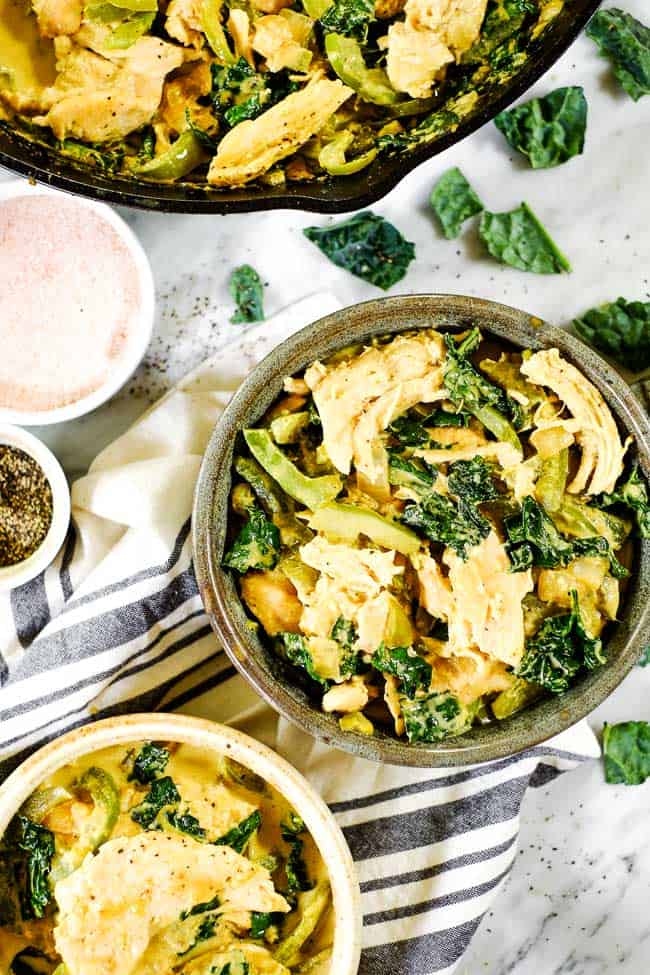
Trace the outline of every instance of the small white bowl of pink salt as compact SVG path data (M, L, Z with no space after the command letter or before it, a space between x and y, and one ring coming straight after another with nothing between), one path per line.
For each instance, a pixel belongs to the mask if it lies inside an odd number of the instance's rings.
M126 383L142 359L150 340L154 317L154 287L151 268L145 252L127 224L107 205L79 198L20 180L0 184L0 412L0 421L28 426L58 423L81 416L103 404Z

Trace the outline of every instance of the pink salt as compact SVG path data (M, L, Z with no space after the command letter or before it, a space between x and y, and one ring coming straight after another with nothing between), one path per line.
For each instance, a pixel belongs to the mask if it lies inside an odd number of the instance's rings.
M138 272L132 254L115 229L97 213L71 199L36 195L10 199L0 204L0 406L24 412L54 409L78 401L103 385L128 354L137 333L141 296Z

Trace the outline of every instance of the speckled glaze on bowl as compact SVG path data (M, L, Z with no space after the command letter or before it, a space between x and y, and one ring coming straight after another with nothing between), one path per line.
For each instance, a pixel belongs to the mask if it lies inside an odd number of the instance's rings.
M372 737L340 731L336 717L321 712L293 682L289 668L261 642L249 625L232 575L220 567L226 534L232 458L236 435L245 427L255 424L280 393L284 377L300 371L316 359L327 357L342 347L378 335L425 327L461 329L478 324L485 334L512 343L515 347L537 349L555 346L599 388L617 420L621 432L634 438L633 450L647 479L650 472L650 424L626 383L600 357L573 336L522 311L477 298L442 295L415 295L381 299L350 307L319 320L288 339L262 361L238 390L214 431L207 450L198 481L193 522L195 565L202 598L213 626L237 669L276 710L307 732L339 748L371 760L402 765L439 767L465 765L515 754L561 732L590 713L614 690L638 659L642 648L650 641L650 541L638 542L635 570L624 598L620 619L607 642L608 664L582 679L563 696L542 701L503 722L476 727L461 737L434 744L412 744L380 731Z
M175 714L151 713L110 718L73 730L38 750L7 778L0 788L0 839L19 807L43 781L64 765L92 752L117 745L146 740L179 742L204 750L227 755L259 775L287 799L301 816L315 841L327 866L331 883L335 916L334 944L330 970L333 975L357 975L360 953L361 914L359 888L351 855L342 833L327 806L300 773L269 748L237 730L206 720Z

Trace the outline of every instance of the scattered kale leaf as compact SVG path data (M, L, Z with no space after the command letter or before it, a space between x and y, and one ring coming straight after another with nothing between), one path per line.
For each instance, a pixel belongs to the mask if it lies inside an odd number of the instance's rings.
M316 671L313 660L308 648L305 638L300 634L284 632L279 635L284 645L286 656L289 662L296 666L303 668L307 673L310 678L326 688L330 687L330 681L320 676Z
M612 62L614 75L627 94L635 101L650 93L650 29L631 15L618 8L611 8L604 10L599 10L591 20L585 32L597 45L601 54Z
M473 504L468 504L461 500L455 501L450 497L432 491L417 504L407 504L400 519L409 526L417 530L433 541L450 547L465 561L468 557L468 549L479 544L490 532L490 524Z
M313 884L309 880L306 864L303 855L304 843L299 837L305 830L305 825L302 819L294 813L291 813L288 819L281 823L281 835L283 839L291 848L285 864L285 869L289 894L294 894L312 889Z
M410 699L404 695L400 695L400 702L407 736L410 742L437 742L448 736L460 735L471 727L474 715L471 709L463 707L454 695L446 693L435 693Z
M372 660L373 666L380 671L391 675L399 680L406 696L410 699L415 698L417 691L428 690L431 681L432 669L427 661L409 648L405 647L393 647L389 648L382 642L373 655Z
M221 837L215 841L214 845L223 846L228 846L242 855L252 835L258 830L262 821L260 811L256 810Z
M176 811L171 811L166 814L168 822L174 829L187 834L199 840L204 840L206 837L206 830L200 826L199 820L190 813L186 812L182 814Z
M618 484L614 492L609 494L602 494L593 499L593 504L597 507L606 509L615 505L619 504L629 509L634 516L639 534L643 538L650 538L650 504L646 482L641 475L638 464L635 464L626 480Z
M603 731L603 744L606 782L610 784L620 784L633 785L642 784L650 775L650 723L643 721L631 721L612 725L605 724Z
M411 446L415 447L428 446L431 442L431 438L424 425L427 418L416 411L410 410L396 418L388 427L388 432L403 446Z
M279 529L267 519L262 511L255 507L250 507L248 514L248 519L223 560L224 565L242 574L252 569L272 569L277 563L279 557L281 542Z
M458 168L454 167L445 172L435 185L430 197L430 204L440 222L444 235L449 239L457 237L465 221L483 210L483 205L470 184Z
M135 780L144 785L150 783L164 772L170 757L169 751L165 748L149 741L142 748L134 760L132 769L128 777L129 781Z
M336 0L320 18L320 22L326 33L334 33L356 38L362 44L366 42L369 22L375 19L373 0Z
M277 923L278 917L275 913L251 911L251 920L250 937L255 940L262 939L268 928Z
M215 967L211 969L211 974L218 975L250 975L250 966L245 960L235 962L236 968L232 967L233 962L229 962L217 972Z
M24 887L21 893L21 910L24 918L42 918L51 897L49 879L51 864L55 851L54 835L51 831L19 814L15 820L17 832L16 845L25 855L25 874Z
M233 323L246 323L264 320L263 295L263 285L259 274L249 265L242 265L231 272L229 286L231 295L237 306L237 310L229 320Z
M426 422L427 426L436 427L449 427L464 428L468 427L471 417L469 413L461 411L456 412L452 412L442 409L436 409L430 415L426 417Z
M158 815L164 807L177 805L181 799L180 795L171 777L167 776L152 781L149 791L140 804L130 810L131 818L143 828L148 829L152 826Z
M499 497L489 464L481 457L476 457L470 460L459 460L450 465L448 471L448 489L460 499L472 504L477 504L495 500Z
M225 66L213 63L211 67L212 77L211 101L215 115L224 120L227 126L233 127L242 121L255 118L297 88L297 84L291 81L288 72L284 71L273 73L257 73L244 58L239 58L233 65Z
M522 203L519 207L509 212L497 213L483 212L479 227L479 235L491 255L501 262L521 270L541 274L554 274L571 271L570 263L557 247L541 223L526 203Z
M650 302L634 301L629 302L620 296L616 301L591 309L573 322L577 334L584 340L625 367L636 373L644 370L650 366Z
M220 906L220 900L217 894L209 901L200 903L194 906L189 911L183 911L179 917L182 921L188 917L197 915L218 909Z
M650 665L650 644L644 648L638 662L638 666L643 667Z
M403 278L410 263L415 257L415 246L405 239L398 229L386 220L370 211L365 211L341 222L324 227L308 227L303 231L306 237L319 248L332 262L370 283L387 290Z
M554 694L560 694L568 689L573 679L581 669L593 670L605 663L607 658L600 638L592 638L587 634L582 621L577 593L573 590L571 612L546 618L534 636L527 641L524 656L517 672L518 676L532 683L536 683Z
M574 156L583 152L587 119L587 102L582 88L578 86L558 88L542 98L536 98L496 116L495 124L513 148L527 156L533 169L548 168L562 164Z

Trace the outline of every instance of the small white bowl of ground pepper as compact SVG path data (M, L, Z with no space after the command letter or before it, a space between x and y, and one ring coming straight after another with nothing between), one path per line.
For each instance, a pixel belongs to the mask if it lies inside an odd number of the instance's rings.
M0 592L13 589L30 581L43 571L56 557L65 539L70 521L70 492L64 472L52 452L35 436L18 427L0 424Z

